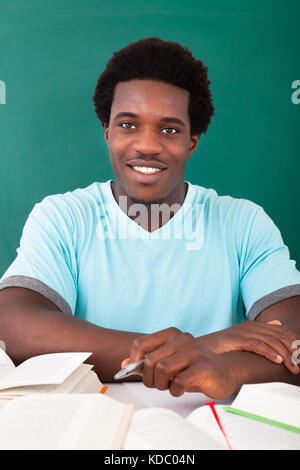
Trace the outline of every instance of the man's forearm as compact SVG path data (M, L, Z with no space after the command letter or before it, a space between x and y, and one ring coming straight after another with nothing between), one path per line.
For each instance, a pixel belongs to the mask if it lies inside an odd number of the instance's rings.
M0 304L0 339L5 342L7 353L16 365L33 356L54 352L89 351L93 353L87 362L94 364L94 369L101 381L112 381L114 373L120 369L121 361L130 355L132 342L139 334L101 328L81 319L56 311L45 308L33 309L26 305L13 310Z
M243 384L273 382L283 382L298 385L300 385L300 374L293 374L287 369L285 365L272 363L267 359L254 353L243 351L232 351L222 354L227 358L235 377L235 382L237 386L236 393L238 392Z

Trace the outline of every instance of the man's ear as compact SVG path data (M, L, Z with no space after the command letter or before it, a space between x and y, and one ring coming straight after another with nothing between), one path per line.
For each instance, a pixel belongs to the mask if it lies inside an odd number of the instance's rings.
M109 129L107 124L104 124L104 137L106 141L107 145L108 143L108 135Z
M199 139L201 134L197 135L195 135L191 136L190 140L189 151L187 157L188 158L190 158L196 149L198 145Z

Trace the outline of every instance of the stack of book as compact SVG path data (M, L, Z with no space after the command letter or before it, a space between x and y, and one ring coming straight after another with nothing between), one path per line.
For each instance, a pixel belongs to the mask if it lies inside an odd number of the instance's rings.
M198 407L186 419L168 408L146 408L133 412L134 403L122 403L100 392L103 386L93 369L93 365L83 363L92 355L88 352L45 354L31 358L16 367L4 351L0 349L0 402L2 406L0 412L0 449L70 449L183 450L300 449L300 387L283 383L269 383L244 385L230 407L221 405Z

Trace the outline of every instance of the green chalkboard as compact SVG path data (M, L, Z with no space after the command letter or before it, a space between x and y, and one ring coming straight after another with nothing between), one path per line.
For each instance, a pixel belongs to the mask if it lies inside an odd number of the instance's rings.
M293 258L300 264L300 244L299 240L300 108L297 83L300 79L299 28L300 4L298 0L216 0L212 2L165 0L146 2L137 1L67 0L1 0L0 7L0 276L15 257L24 223L34 204L47 195L63 192L113 178L102 128L95 114L92 99L97 79L113 52L142 37L157 36L167 40L177 41L190 48L195 57L202 59L208 67L216 112L207 134L201 137L198 148L188 163L185 179L199 185L216 189L218 193L249 199L263 206L279 228Z

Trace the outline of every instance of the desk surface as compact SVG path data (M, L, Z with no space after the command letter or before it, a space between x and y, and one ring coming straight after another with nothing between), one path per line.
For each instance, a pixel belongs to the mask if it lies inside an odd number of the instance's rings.
M142 382L124 382L122 383L111 383L105 384L107 387L106 395L116 399L124 403L134 403L135 407L133 408L136 410L151 407L161 407L173 410L184 417L188 416L192 411L201 406L205 405L207 401L211 401L211 399L200 393L186 393L180 397L173 397L168 390L160 391L161 390L147 388ZM223 400L215 400L216 404L231 404L235 397L236 396L232 396Z

